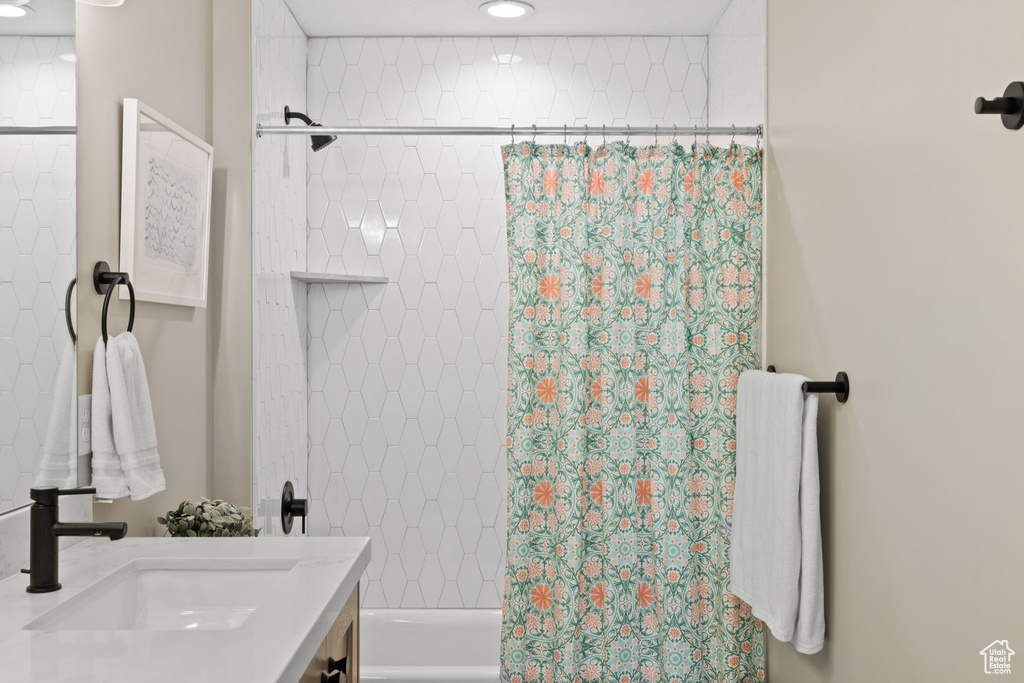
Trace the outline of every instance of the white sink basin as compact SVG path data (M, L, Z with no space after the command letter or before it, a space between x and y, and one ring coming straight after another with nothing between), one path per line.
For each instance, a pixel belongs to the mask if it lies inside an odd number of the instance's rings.
M98 630L224 630L237 628L257 609L264 598L273 595L277 584L293 569L299 560L282 558L253 559L215 558L176 559L172 558L136 559L24 626L27 630L67 631Z

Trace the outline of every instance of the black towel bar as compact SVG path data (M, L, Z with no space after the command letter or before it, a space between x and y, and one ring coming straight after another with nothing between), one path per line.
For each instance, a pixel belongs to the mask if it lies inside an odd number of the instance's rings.
M111 295L116 289L115 285L122 284L127 286L130 298L130 312L127 327L128 332L132 332L135 314L135 298L134 289L127 272L110 272L109 264L103 260L94 265L93 282L97 293L105 295L102 311L101 323L102 337L105 344L108 340L107 321L108 311Z
M803 383L802 388L804 392L823 393L834 393L838 402L843 403L847 402L850 394L850 383L848 375L845 371L839 371L836 376L834 381L808 381ZM774 365L768 365L766 371L773 373L777 371Z

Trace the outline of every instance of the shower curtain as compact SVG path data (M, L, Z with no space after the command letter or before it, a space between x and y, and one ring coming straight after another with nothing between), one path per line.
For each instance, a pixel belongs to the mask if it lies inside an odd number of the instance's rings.
M508 448L508 540L502 640L502 675L511 682L723 682L764 680L763 630L746 605L727 591L730 528L735 471L736 385L740 372L758 366L761 245L761 160L759 151L746 146L657 146L634 148L618 141L593 150L584 144L543 146L525 142L504 147L510 276Z

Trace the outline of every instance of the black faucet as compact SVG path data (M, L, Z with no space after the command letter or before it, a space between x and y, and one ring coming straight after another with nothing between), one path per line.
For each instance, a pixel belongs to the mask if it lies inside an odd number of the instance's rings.
M62 587L58 580L58 537L63 536L103 536L115 541L127 535L127 524L123 522L107 523L66 523L58 521L58 496L95 494L96 488L82 488L62 490L55 487L31 488L30 496L34 503L31 508L30 519L30 568L22 571L30 574L29 584L26 590L31 593L44 593L58 590Z

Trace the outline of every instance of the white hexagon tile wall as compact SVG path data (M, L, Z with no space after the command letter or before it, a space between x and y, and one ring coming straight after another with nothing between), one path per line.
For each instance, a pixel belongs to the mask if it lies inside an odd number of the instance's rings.
M265 535L280 535L280 494L286 481L292 481L301 498L306 489L307 431L307 380L304 354L306 341L306 288L291 279L290 271L306 269L306 178L304 162L307 140L296 137L263 137L254 148L253 173L253 499L257 524ZM253 3L254 52L253 97L259 123L281 124L284 106L304 102L307 38L282 0L260 0Z
M732 0L709 36L709 126L727 126L733 124L740 126L762 124L765 116L765 16L766 6L764 0Z
M44 441L51 404L51 391L59 358L70 340L64 319L64 290L75 275L75 144L72 136L0 136L0 512L28 502L28 493L37 457ZM0 125L75 125L75 65L59 56L74 53L74 39L53 37L0 37Z
M313 534L371 535L374 557L365 579L365 607L499 607L503 582L507 267L504 237L504 194L500 148L509 138L347 137L320 153L308 153L308 270L385 274L391 283L373 286L312 285L308 294L309 468ZM593 142L599 142L601 125L706 124L708 92L707 37L609 38L538 38L460 38L312 39L308 42L307 105L311 117L329 124L475 125L590 124Z

